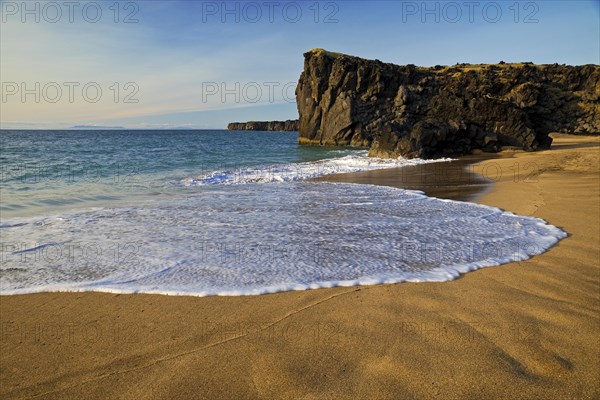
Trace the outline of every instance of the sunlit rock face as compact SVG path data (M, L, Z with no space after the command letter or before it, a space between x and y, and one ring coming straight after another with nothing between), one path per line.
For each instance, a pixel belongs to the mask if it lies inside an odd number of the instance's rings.
M527 150L547 149L553 140L547 134L554 132L589 134L600 134L600 66L534 65L530 63L483 65L460 64L452 67L439 66L427 68L410 65L402 66L315 49L305 53L304 67L296 91L299 120L300 143L312 144L366 146L370 147L370 155L385 157L433 158L442 156L468 154L473 150L496 151L503 145L517 146Z

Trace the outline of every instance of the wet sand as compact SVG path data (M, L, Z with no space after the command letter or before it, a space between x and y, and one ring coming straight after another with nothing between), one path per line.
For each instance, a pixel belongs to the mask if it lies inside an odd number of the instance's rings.
M466 156L452 161L417 165L405 167L352 173L347 173L323 176L312 180L319 181L370 184L422 191L428 195L434 197L463 201L473 201L490 188L493 181L479 174L474 172L475 164L484 161L491 161L494 157L493 153L484 155Z
M156 398L412 399L505 398L517 399L576 398L600 398L600 348L598 341L600 330L600 152L600 137L557 136L553 150L531 153L507 151L471 167L493 182L490 190L477 198L477 202L544 219L568 232L570 236L545 253L526 261L482 269L450 282L347 287L244 297L169 297L157 295L119 295L95 293L56 293L0 297L0 397L57 399ZM380 171L354 176L367 182L396 182L393 171Z

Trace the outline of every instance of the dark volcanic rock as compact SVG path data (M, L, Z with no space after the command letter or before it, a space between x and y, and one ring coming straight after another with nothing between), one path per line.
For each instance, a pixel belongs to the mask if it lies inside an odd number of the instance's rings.
M268 131L298 131L298 120L287 120L285 121L250 121L243 123L237 122L229 123L227 127L228 130L245 130Z
M600 65L577 66L520 64L476 65L461 64L460 66L423 68L412 65L400 66L315 49L305 54L304 69L296 90L299 119L300 143L365 146L371 146L370 155L389 157L403 156L428 158L441 156L465 154L476 148L495 152L503 145L519 146L527 150L548 148L551 143L550 132L600 134Z

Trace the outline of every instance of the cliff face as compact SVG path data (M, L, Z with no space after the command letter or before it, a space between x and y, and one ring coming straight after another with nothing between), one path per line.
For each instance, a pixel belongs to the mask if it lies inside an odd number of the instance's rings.
M511 145L533 150L550 147L549 132L579 133L583 134L600 133L600 65L575 66L519 64L475 65L424 68L389 64L316 49L305 54L304 70L300 78L296 91L299 120L300 143L370 146L370 155L393 157L399 156L428 158L449 155L467 154L474 149L497 151L501 145Z
M237 122L229 123L227 127L228 130L246 130L269 131L298 131L298 120L287 120L285 121L250 121L243 123Z

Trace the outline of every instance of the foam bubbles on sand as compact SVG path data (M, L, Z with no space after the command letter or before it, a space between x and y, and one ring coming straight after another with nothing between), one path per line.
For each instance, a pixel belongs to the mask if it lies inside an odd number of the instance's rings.
M462 273L480 268L528 258L545 251L567 234L540 219L519 216L483 205L430 198L418 192L367 185L322 183L284 183L276 184L217 186L205 187L186 199L158 202L132 208L99 208L76 213L40 218L17 218L2 222L2 263L0 267L0 288L3 294L29 293L44 291L97 291L127 293L139 292L204 296L209 295L245 295L325 287L375 284L408 281L443 281L455 278Z

